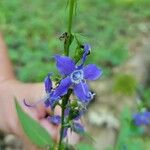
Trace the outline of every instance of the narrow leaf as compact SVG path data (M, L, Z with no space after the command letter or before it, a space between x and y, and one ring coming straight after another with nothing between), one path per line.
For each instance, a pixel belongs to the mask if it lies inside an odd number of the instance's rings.
M15 98L15 100L16 109L18 116L18 117L25 133L32 142L38 146L42 148L49 146L50 148L53 144L53 142L51 137L47 131L36 121L33 119L28 115L24 112L19 104Z

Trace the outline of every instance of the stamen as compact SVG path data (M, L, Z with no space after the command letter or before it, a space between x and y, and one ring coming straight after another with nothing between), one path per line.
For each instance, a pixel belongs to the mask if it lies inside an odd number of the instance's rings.
M76 84L78 84L84 79L83 76L83 71L81 70L75 70L70 76L72 82Z

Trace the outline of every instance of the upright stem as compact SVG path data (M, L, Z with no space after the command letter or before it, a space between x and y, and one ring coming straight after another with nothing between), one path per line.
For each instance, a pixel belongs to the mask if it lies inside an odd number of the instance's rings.
M69 0L69 8L68 23L67 35L66 39L64 43L64 52L66 56L69 56L69 50L72 40L72 32L71 34L72 30L73 17L74 13L75 8L74 10L75 4L75 0Z
M75 0L69 0L69 12L68 25L68 34L71 34L72 24L74 11Z
M72 92L72 91L73 90L69 89L67 94L63 97L62 102L62 113L61 118L62 116L61 121L61 126L60 137L59 141L58 150L62 150L62 143L64 131L64 123L65 113L64 115L66 107L66 106L68 103L69 98Z
M62 110L61 114L62 112L61 119L61 127L60 134L59 145L58 150L61 150L62 148L62 143L64 131L64 116L65 106L64 108L66 101L67 100L63 98L62 103Z
M75 0L69 0L69 8L68 23L67 36L64 43L64 54L67 56L69 56L69 50L72 40L72 28L73 18L74 12ZM64 120L65 116L64 115L66 107L66 106L68 103L69 98L72 92L72 90L68 90L68 92L64 97L63 95L62 102L62 107L61 122L61 126L60 137L59 141L58 150L62 150L62 143L64 131Z

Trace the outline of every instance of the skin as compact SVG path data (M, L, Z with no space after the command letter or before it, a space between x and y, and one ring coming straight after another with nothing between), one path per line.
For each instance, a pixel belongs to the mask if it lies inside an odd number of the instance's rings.
M39 122L51 135L55 141L58 141L59 137L59 131L60 127L52 124L46 119L47 114L51 114L51 110L45 108L42 102L38 104L36 108L29 108L23 105L23 98L24 100L25 98L28 103L34 103L41 99L43 99L45 95L44 87L44 83L24 83L20 81L17 80L14 73L12 65L8 57L7 50L7 48L3 40L1 32L0 34L0 129L2 132L15 134L17 136L23 140L25 144L23 145L27 145L29 146L24 149L31 150L37 150L41 148L37 148L34 144L30 142L23 131L18 119L15 108L14 97L16 97L18 101L26 113L27 113L33 118ZM70 143L74 144L79 140L78 136L74 133L73 134L69 134ZM61 113L60 108L56 108L55 112L53 112L57 115Z

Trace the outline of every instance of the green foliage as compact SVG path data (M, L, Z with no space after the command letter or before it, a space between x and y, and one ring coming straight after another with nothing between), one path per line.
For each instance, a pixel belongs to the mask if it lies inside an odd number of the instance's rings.
M138 103L138 109L140 110L144 108L148 109L149 111L150 105L150 88L144 88L143 86L139 86L137 90L137 92L139 96L140 99L140 103Z
M24 131L25 131L25 133L32 142L38 146L42 148L51 147L53 146L53 142L51 137L47 131L36 121L34 120L28 115L24 112L17 101L18 100L15 100L16 108L19 120L22 126Z
M149 109L150 107L150 88L146 88L148 89L144 89L143 93L143 97L142 98L144 99L140 99L143 101L144 108L145 107Z
M134 93L136 90L137 86L137 82L133 76L125 74L120 74L116 76L114 80L114 86L113 88L115 92L120 93L126 95L130 95L134 94Z
M142 139L143 145L144 145L144 149L142 150L149 150L150 146L149 137L146 137Z
M150 100L150 88L146 88L148 89L145 89L143 95L144 97L147 101Z
M14 63L16 69L17 75L21 80L26 81L42 81L46 74L50 71L56 70L53 66L53 62L51 58L54 53L59 53L63 50L60 48L62 44L57 38L61 33L66 31L66 1L58 0L59 1L39 0L11 0L0 0L0 30L4 32L5 38L9 48L10 56ZM111 68L124 62L128 56L128 50L127 45L130 39L132 39L136 37L140 31L140 25L145 22L149 18L150 14L149 8L150 4L150 0L108 0L110 1L102 0L83 0L78 2L78 7L76 11L76 17L78 21L75 21L74 31L77 33L83 33L87 40L85 41L90 41L92 47L92 51L93 55L89 58L91 62L99 64L104 70L104 75L111 75ZM77 14L81 14L80 16Z
M81 143L77 145L77 150L94 150L96 149L92 146L88 144L84 143Z
M117 141L117 143L115 149L116 150L143 150L143 146L142 139L139 138L140 134L141 136L141 131L142 129L135 126L134 125L132 121L132 115L130 111L129 112L128 108L125 108L122 112L120 118L120 122L121 126Z

